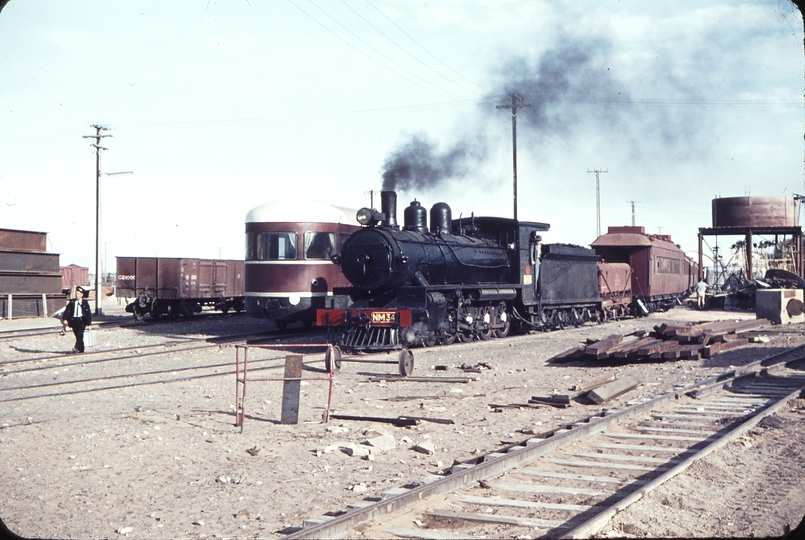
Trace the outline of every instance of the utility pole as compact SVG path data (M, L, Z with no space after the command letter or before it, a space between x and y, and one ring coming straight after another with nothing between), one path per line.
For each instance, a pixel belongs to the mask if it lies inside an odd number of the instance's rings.
M510 93L511 101L511 105L500 105L496 107L499 110L505 109L510 111L512 120L512 133L513 155L513 217L516 221L518 217L517 210L517 181L516 130L516 117L518 108L532 107L528 104L517 104L523 101L523 97L515 92Z
M101 139L113 136L110 134L101 134L102 131L106 131L110 128L97 124L90 126L96 129L96 135L82 136L85 138L95 139L95 143L90 145L96 149L96 221L95 234L96 238L95 247L95 315L102 316L102 297L100 269L100 254L101 250L100 223L100 179L101 175L100 168L100 150L109 150L100 145Z
M635 203L640 203L640 201L636 201L632 200L630 201L626 201L627 203L631 203L631 226L634 227L635 225Z
M601 233L600 232L601 229L600 224L600 192L599 173L606 173L609 171L605 170L596 169L594 170L588 170L587 173L595 173L596 179L596 219L597 221L596 238L600 237Z

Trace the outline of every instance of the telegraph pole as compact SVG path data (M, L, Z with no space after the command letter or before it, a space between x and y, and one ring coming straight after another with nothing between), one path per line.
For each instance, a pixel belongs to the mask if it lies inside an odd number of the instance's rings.
M631 203L631 226L634 227L635 225L635 203L639 203L641 201L636 201L632 200L630 201L626 201L627 203Z
M90 126L96 129L96 135L82 136L85 138L95 139L95 143L90 145L96 149L96 221L95 234L96 238L95 247L95 315L102 315L102 308L101 304L102 300L100 265L101 240L100 235L100 179L101 175L100 168L100 150L109 150L100 145L101 139L113 136L110 134L102 134L100 132L110 130L107 127L98 124Z
M596 169L594 170L588 170L587 173L595 173L596 179L596 218L597 222L596 237L597 239L600 235L600 192L599 173L606 173L609 171L605 170Z
M513 216L516 221L517 219L517 182L516 131L516 117L518 108L530 107L532 105L526 104L517 104L523 101L523 97L515 92L510 93L511 101L511 105L500 105L496 107L499 110L505 109L510 111L512 120L513 167Z

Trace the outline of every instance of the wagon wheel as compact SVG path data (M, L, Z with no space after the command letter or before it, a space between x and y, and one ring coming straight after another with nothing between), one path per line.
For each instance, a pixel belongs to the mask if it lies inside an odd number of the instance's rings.
M413 372L414 366L414 362L413 353L408 349L402 349L399 354L399 371L400 375L405 376L409 376Z
M436 336L431 333L428 334L428 335L422 338L422 342L423 346L428 347L434 347L437 343L437 341Z
M474 340L474 334L469 330L459 330L456 335L459 341L463 343L468 343Z
M341 367L341 351L338 346L334 346L329 348L325 354L325 367L328 372L336 373Z
M511 323L509 319L508 314L506 310L506 306L505 302L501 302L497 309L495 316L496 322L503 324L503 328L499 328L495 330L495 334L498 338L502 338L506 337L509 333L511 328Z

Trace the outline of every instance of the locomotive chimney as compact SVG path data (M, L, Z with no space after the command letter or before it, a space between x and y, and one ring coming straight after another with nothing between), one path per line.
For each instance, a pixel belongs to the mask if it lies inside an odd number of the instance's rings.
M433 205L430 212L430 222L431 220L430 231L433 234L449 234L452 230L452 221L451 210L448 204L443 202L440 202Z
M422 207L419 201L414 200L410 204L404 211L404 230L414 230L424 234L428 232L427 223L427 213L426 209Z
M396 200L397 196L395 191L381 191L381 211L385 216L382 225L388 227L397 228L396 211Z

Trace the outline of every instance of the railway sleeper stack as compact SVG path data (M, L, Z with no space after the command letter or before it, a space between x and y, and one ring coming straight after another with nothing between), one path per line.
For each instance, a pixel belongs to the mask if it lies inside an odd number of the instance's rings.
M741 321L723 321L707 322L691 325L676 325L664 324L657 326L649 333L639 331L623 335L611 335L605 338L572 348L553 357L551 362L563 362L580 360L641 362L652 361L697 360L701 358L709 358L721 352L746 345L751 340L747 333L768 324L766 319L756 319Z

